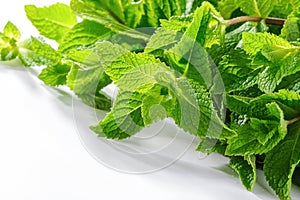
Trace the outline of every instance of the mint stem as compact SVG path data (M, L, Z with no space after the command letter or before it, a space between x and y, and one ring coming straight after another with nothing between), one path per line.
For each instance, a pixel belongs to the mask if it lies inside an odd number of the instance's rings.
M264 18L253 16L240 16L242 17L238 17L225 21L230 25L232 25L244 22L259 22L263 20ZM267 24L283 26L286 20L286 19L279 18L267 17L269 18L265 18L265 20Z
M288 121L288 125L292 124L296 122L300 121L300 116L298 117L297 117Z

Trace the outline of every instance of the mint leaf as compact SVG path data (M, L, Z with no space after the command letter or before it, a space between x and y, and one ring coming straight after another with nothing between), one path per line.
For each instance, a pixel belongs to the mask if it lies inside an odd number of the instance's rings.
M149 126L150 125L160 120L162 120L168 117L172 116L175 111L177 105L177 101L172 92L172 91L167 88L157 84L151 88L147 94L143 99L143 103L141 113L142 111L142 115L145 125Z
M235 132L227 127L222 121L220 117L218 116L217 111L220 112L219 110L216 111L213 105L212 97L206 90L203 86L198 83L191 80L179 79L170 83L171 88L174 88L173 91L176 95L178 103L177 107L178 109L176 113L173 117L177 125L182 128L186 131L190 133L198 136L203 139L207 138L214 139L227 139L235 136Z
M122 6L123 1L121 0L106 0L98 1L88 0L84 0L85 4L92 5L98 10L102 10L113 14L110 14L118 21L122 23L123 21L124 23L125 18L124 14L123 5Z
M39 78L46 84L52 86L57 86L66 84L67 78L66 78L70 70L70 66L65 64L57 64L59 65L50 66L42 70L41 75L40 73Z
M145 51L147 53L149 53L158 50L168 50L172 48L175 44L179 42L183 34L189 26L191 22L192 19L189 17L172 17L168 20L161 20L161 27L156 30L156 31L152 36L147 44Z
M81 63L81 65L74 65L68 75L67 79L67 83L70 88L74 91L76 95L89 105L93 106L96 108L108 110L111 106L111 101L106 96L101 93L101 89L111 83L111 79L107 75L105 72L106 68L115 60L119 59L127 51L117 45L105 41L103 42L97 43L94 49L78 51L71 51L70 59L76 62Z
M300 100L300 95L293 91L281 90L279 92L271 94L265 94L258 97L254 99L250 102L250 106L246 112L252 117L256 117L261 118L265 116L265 117L269 115L267 110L266 110L264 105L268 104L269 103L276 102L283 112L284 112L284 116L286 120L290 120L295 118L299 116L300 114L300 105L299 98Z
M222 141L215 139L206 138L206 139L201 141L196 150L201 152L209 154L214 153L218 153L224 155L225 153L226 148L227 144L226 145L224 141Z
M277 36L273 34L267 33L254 33L256 34L250 33L243 33L243 43L244 49L247 53L251 55L255 55L259 52L263 50L266 46L283 47L287 49L289 49L293 48L293 45L292 45L287 41L282 38Z
M275 58L273 62L265 62L265 66L263 67L266 67L259 75L258 85L261 90L267 93L270 93L274 91L278 85L282 82L283 78L293 74L296 74L300 69L299 61L300 56L299 52L295 51L288 53L286 58L284 58L276 63L279 57L275 56ZM276 52L276 50L272 52L268 55L274 56L271 54L278 52L281 53L279 49L277 52ZM267 52L266 55L268 56Z
M285 77L277 88L279 90L285 89L297 92L299 95L300 93L300 86L299 88L300 84L299 85L300 81L300 72L296 72L298 73Z
M228 19L234 11L238 9L239 8L245 13L248 15L252 16L256 16L264 18L268 17L273 10L275 5L276 5L276 1L268 0L221 0L218 5L221 13L223 17Z
M130 27L135 28L139 25L141 20L144 13L144 1L133 2L130 0L123 0L122 3L123 3L124 15L125 20L126 24Z
M99 58L94 47L91 48L73 49L69 51L66 55L66 60L70 60L71 62L81 66L97 66L95 65L99 64Z
M9 21L5 26L3 32L3 34L7 37L11 39L13 39L17 41L20 40L21 36L21 34L17 27L12 23Z
M143 128L144 124L143 119L141 115L141 110L142 100L140 94L124 91L119 93L111 112L106 116L104 120L100 122L98 126L91 127L92 130L99 134L99 136L104 135L108 138L115 139L122 139L127 138L134 134L138 132Z
M238 0L222 0L218 2L218 7L222 16L226 19L229 19L230 18L232 13L241 6L239 5L240 1Z
M45 36L48 38L56 40L57 42L61 42L66 33L76 24L76 16L72 11L69 6L66 5L61 3L57 3L48 7L38 8L37 7L33 5L29 5L25 6L25 8L26 14L28 18L36 28L37 28L41 35Z
M31 66L38 65L36 66L47 65L52 65L50 66L56 65L61 61L62 57L62 56L59 52L55 51L52 47L40 39L39 39L32 37L31 38L24 41L20 44L20 50L19 57L22 62L25 66Z
M147 83L147 81L139 78L142 78L137 76L136 75L135 73L139 73L141 72L137 70L143 70L142 66L143 67L146 68L150 65L154 65L158 64L159 66L159 61L155 59L155 57L150 55L144 54L135 54L130 52L126 52L122 51L120 57L115 59L112 63L106 70L105 72L109 75L112 80L121 87L126 87L128 91L131 88L135 89L136 85L138 86L144 82ZM119 84L120 79L125 75L123 74L127 74L127 79L123 80ZM146 78L154 79L154 77L150 77L154 74L148 74L145 78L148 79ZM151 71L146 72L150 73ZM153 73L157 72L153 71ZM124 83L124 85L121 84ZM130 78L131 80L128 79Z
M94 94L84 94L78 95L81 100L86 104L96 109L102 110L106 110L109 111L111 107L112 103L111 99L107 95L102 92L97 92Z
M172 117L178 126L190 133L200 137L219 138L225 138L233 136L234 132L225 126L217 115L216 111L214 111L213 104L209 94L203 87L195 82L182 79L177 79L174 73L164 64L155 60L153 57L142 54L128 54L117 62L117 64L113 62L105 71L120 89L120 95L115 102L110 114L97 126L92 129L101 135L111 138L122 139L136 133L146 126L149 126L152 121L156 121L168 117ZM131 56L131 63L124 62L129 55ZM152 118L153 111L157 116Z
M90 50L72 51L72 55L69 57L76 62L81 63L80 67L79 65L74 65L69 75L68 80L68 84L70 88L74 90L76 94L82 94L86 93L95 92L99 84L103 87L99 88L101 89L112 81L107 81L107 76L105 72L106 68L110 65L116 60L120 58L121 56L127 52L127 51L122 48L118 45L115 45L109 42L104 41L104 42L97 43L95 48Z
M70 50L75 49L84 45L86 48L88 45L92 45L99 40L107 38L111 36L112 32L108 29L106 28L102 25L96 22L87 20L85 20L75 25L64 37L59 47L59 51L63 52L64 53L68 53Z
M0 31L0 60L5 61L11 60L15 59L18 55L19 51L17 44L21 36L19 31L15 25L10 22L8 22L5 26L2 34Z
M182 38L173 48L168 51L168 57L172 67L177 71L181 73L189 78L196 80L202 79L202 84L208 87L212 84L212 79L211 68L207 52L205 51L204 47L210 48L214 44L218 44L222 40L223 34L219 35L219 33L215 38L214 34L210 34L212 30L217 32L222 33L223 27L220 22L212 17L211 13L215 13L215 11L209 3L204 3L201 7L196 10L194 14L194 18L192 22L182 37Z
M297 123L291 124L288 128L288 134L285 139L281 142L271 151L266 154L266 157L264 167L266 178L269 183L269 185L273 188L280 199L291 199L290 194L291 187L292 181L292 176L296 167L300 162L300 125L299 120Z
M129 37L142 39L146 41L149 39L149 35L140 32L132 29L121 21L120 20L111 10L101 9L97 8L97 3L93 2L94 1L71 0L70 6L71 8L76 14L84 19L91 20L99 23L104 25L107 28L116 33L117 33L129 36Z
M249 32L254 33L258 31L257 24L258 23L250 22L246 22L237 28L225 34L225 38L223 42L219 45L215 45L210 49L208 49L209 54L213 59L217 66L224 56L231 56L231 53L228 52L232 52L234 53L236 51L241 53L243 52L239 50L242 48L242 34L245 32Z
M147 125L151 125L149 123L145 123L143 118L142 109L144 98L147 98L147 96L152 94L151 91L155 84L155 80L153 75L159 70L167 69L162 64L158 64L148 65L144 64L135 66L120 78L117 82L120 87L120 91L115 102L111 112L106 116L104 120L99 123L98 126L92 127L92 130L100 135L104 135L108 138L117 139L123 139L129 137L134 134L138 132ZM125 87L124 83L133 83ZM128 81L134 79L136 82ZM118 71L115 67L114 69Z
M145 0L144 3L144 10L145 14L142 17L140 25L144 27L150 26L153 27L158 27L160 23L159 22L160 19L169 19L170 17L175 15L179 16L185 12L186 8L186 1L184 0L156 0L158 1Z
M250 105L250 100L251 102L252 98L243 97L235 95L227 95L226 100L226 105L231 111L241 115L243 115L247 114L247 111Z
M298 0L277 0L277 3L275 4L274 11L274 15L276 15L278 17L285 17L289 15L293 12L293 10L298 8L300 5L300 1Z
M255 65L251 64L252 60L249 56L248 56L241 50L233 50L227 55L223 56L222 60L219 64L219 69L223 79L225 87L227 92L239 91L244 90L253 86L258 83L258 75L261 71L262 66L258 65Z
M272 12L276 1L270 0L241 0L239 3L240 7L242 11L249 15L258 16L264 18L266 18Z
M255 160L256 162L256 157L254 156L247 156L243 157L231 157L230 160L230 166L238 173L243 184L247 190L252 191L254 187L254 185L256 181L256 165Z
M300 36L300 8L297 9L299 10L296 10L291 14L288 16L283 28L281 31L281 37L282 37L289 41L297 41Z
M255 34L249 33L243 33L243 40L244 50L250 55L254 56L253 63L257 65L261 65L265 68L260 72L258 74L258 79L257 83L259 88L263 91L267 93L272 93L281 82L284 77L297 73L300 69L299 61L300 52L298 47L292 45L287 41L280 37L267 33L259 33Z
M97 109L106 110L110 110L112 104L110 98L101 92L101 89L110 84L111 82L110 78L104 73L104 66L83 66L73 65L71 69L67 75L67 84L71 90L73 90L76 95L85 103L90 106Z
M179 128L201 139L197 150L207 153L215 152L230 157L230 165L238 173L243 184L249 190L253 190L256 179L256 168L264 168L268 182L281 199L290 199L290 190L292 182L299 185L300 157L299 145L300 111L300 83L299 0L210 0L209 3L202 0L189 1L183 0L101 0L71 0L70 7L59 3L42 9L32 5L25 6L27 16L42 35L59 43L58 50L51 47L40 37L20 41L21 32L9 21L0 35L0 60L11 60L18 57L27 66L44 66L39 78L46 84L52 86L66 85L86 104L94 108L109 111L105 118L91 129L101 137L113 139L125 139L158 121L171 118ZM103 88L112 83L118 86L118 94L113 103L110 97L105 94ZM283 28L268 24L275 21L282 23L283 19L264 19L270 16L287 18ZM234 24L247 19L257 21L262 18L262 22L247 22L241 25ZM223 20L226 18L243 16L250 15L232 20ZM79 22L75 21L77 17L81 18Z
M266 105L269 112L266 120L257 119L253 117L250 122L242 126L237 129L237 136L232 138L228 140L228 144L225 155L236 156L253 155L266 153L271 150L284 138L287 133L287 122L285 121L283 112L280 108L276 103L271 103Z

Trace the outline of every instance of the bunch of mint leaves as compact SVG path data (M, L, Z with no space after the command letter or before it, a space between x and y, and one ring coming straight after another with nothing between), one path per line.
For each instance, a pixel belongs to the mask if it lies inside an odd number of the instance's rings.
M25 6L26 15L42 36L21 40L20 30L9 21L0 35L0 61L7 61L18 59L27 67L42 66L42 70L39 77L45 84L56 87L65 84L85 103L97 109L109 111L105 118L91 129L100 136L112 139L125 139L158 121L171 117L177 125L185 131L202 139L197 150L207 153L219 153L230 158L230 165L239 175L244 186L251 191L255 185L257 168L263 169L266 179L281 200L289 200L292 183L300 186L300 11L300 0L213 0L209 1L163 0L71 0L70 6L60 3L41 8L31 5ZM113 83L120 89L114 102L102 89ZM59 46L55 49L45 42L45 38L56 41Z

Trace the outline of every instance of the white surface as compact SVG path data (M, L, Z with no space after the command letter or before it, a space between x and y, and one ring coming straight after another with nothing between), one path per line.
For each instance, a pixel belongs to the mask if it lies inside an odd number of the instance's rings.
M226 164L228 160L220 156L214 155L204 158L194 151L197 143L193 143L191 147L181 159L167 168L162 169L150 174L136 175L121 173L103 166L92 157L81 142L73 117L72 98L66 94L45 86L35 77L34 73L16 65L1 63L0 68L0 160L0 199L7 200L97 200L101 199L110 200L124 199L139 200L179 200L186 199L217 200L222 199L226 200L239 199L247 200L276 199L268 189L264 189L265 184L261 172L254 193L247 192L242 186L236 176L232 176L232 171ZM27 4L48 5L54 1L23 1L11 0L3 2L0 8L1 17L0 28L9 20L17 25L25 36L38 35L27 19L23 10L23 5ZM299 189L293 193L299 197Z

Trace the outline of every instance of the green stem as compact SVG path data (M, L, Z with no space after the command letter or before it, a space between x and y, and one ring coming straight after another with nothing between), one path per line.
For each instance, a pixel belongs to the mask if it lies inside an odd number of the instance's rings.
M242 17L237 17L226 21L229 26L244 22L259 22L263 20L264 18L253 16L240 16ZM285 24L286 19L279 18L267 17L269 18L265 18L267 24L273 25L277 25L281 26Z

